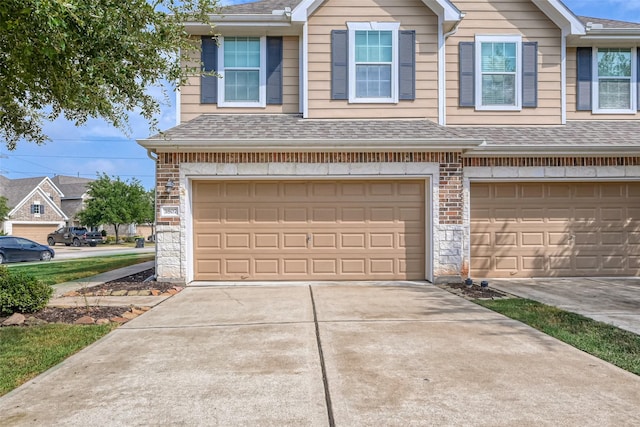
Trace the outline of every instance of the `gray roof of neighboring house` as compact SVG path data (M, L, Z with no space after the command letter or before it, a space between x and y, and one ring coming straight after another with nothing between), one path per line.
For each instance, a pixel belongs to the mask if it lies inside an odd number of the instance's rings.
M69 176L59 175L52 178L51 179L53 183L57 186L64 195L62 199L77 199L81 198L83 194L87 192L87 184L93 181L93 179Z
M302 0L263 0L261 1L256 1L248 3L227 6L222 9L223 15L224 13L243 14L271 14L273 10L284 10L285 7L289 7L293 10Z
M579 16L580 21L585 25L590 22L594 24L600 24L606 29L623 29L627 28L634 29L640 29L640 23L631 22L615 20L599 18L589 17L583 16Z
M37 177L17 179L10 179L3 177L0 188L0 195L4 196L7 200L7 204L10 208L14 208L19 203L47 177L41 176L43 177Z
M592 147L599 150L618 150L625 149L640 154L640 124L637 120L617 121L571 121L564 125L530 126L440 126L427 119L388 120L376 119L363 120L345 119L302 119L299 115L209 114L201 116L141 142L145 145L164 144L169 148L195 144L205 147L207 141L225 143L227 148L254 140L264 141L266 145L271 141L365 141L369 140L382 141L392 146L392 141L431 140L440 141L440 147L430 144L428 148L446 148L447 140L454 142L474 141L485 142L481 150L515 147L530 148L543 155L545 149Z
M83 201L77 197L76 199L66 200L61 200L61 208L67 217L72 218L83 208Z

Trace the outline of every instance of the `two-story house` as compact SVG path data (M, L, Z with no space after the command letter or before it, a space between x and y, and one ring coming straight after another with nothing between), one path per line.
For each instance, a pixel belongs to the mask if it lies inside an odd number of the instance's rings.
M218 36L212 37L203 25L187 24L187 31L202 42L202 66L221 75L195 77L179 90L179 125L161 134L138 142L157 158L157 278L176 281L353 280L459 280L464 277L627 276L640 274L640 53L640 24L578 17L559 0L324 0L266 0L227 8L222 16L212 16Z

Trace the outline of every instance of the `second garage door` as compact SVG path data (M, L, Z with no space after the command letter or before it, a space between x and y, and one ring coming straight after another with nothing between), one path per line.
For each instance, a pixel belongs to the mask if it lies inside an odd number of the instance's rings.
M386 181L201 181L193 183L194 280L421 280L425 278L425 181Z
M640 182L571 183L475 183L471 185L471 273L477 277L614 276L634 276L640 274Z

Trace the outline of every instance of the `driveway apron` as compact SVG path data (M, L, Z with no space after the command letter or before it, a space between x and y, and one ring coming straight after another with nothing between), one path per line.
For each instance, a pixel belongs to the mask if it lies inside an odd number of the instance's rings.
M435 287L402 282L369 284L312 284L308 286L284 286L190 287L0 400L0 425L294 425L298 426L517 425L640 425L640 378L579 351L522 324L499 315Z

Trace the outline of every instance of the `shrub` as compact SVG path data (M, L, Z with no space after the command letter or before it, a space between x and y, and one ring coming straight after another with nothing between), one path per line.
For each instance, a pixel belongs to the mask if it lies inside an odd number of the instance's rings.
M20 272L15 273L9 270L5 266L0 266L0 315L10 315L16 312L29 313L39 310L45 307L53 293L53 288L37 279L33 276Z
M103 229L102 231L101 229L101 235L104 237L108 236L107 235L107 231Z
M105 238L107 239L104 239L105 243L106 243L110 244L115 242L115 236L112 236L110 235Z

